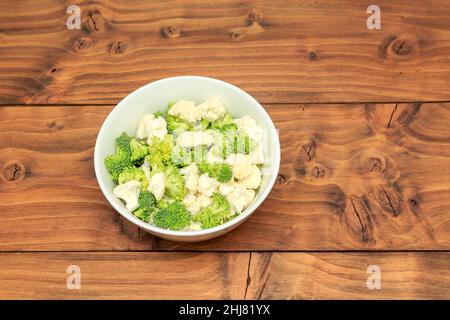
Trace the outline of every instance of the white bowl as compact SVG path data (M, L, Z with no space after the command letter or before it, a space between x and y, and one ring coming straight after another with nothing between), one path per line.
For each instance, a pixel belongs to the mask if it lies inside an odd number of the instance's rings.
M181 76L159 80L148 84L136 90L123 99L111 112L104 122L98 135L95 147L94 159L95 171L98 182L103 193L111 205L124 217L144 230L159 237L176 241L198 241L210 239L222 235L238 226L248 218L266 198L274 184L278 173L280 162L280 147L278 135L272 120L262 106L251 96L237 87L219 80L205 77L193 76ZM219 98L224 104L228 112L235 118L250 114L266 131L266 141L263 146L265 161L262 167L263 176L262 183L252 203L237 217L219 226L213 228L195 231L175 231L158 228L142 221L126 210L125 206L113 195L112 191L116 184L111 179L105 167L104 162L105 156L115 153L114 139L123 132L133 136L136 132L138 123L143 115L165 109L170 101L174 101L182 99L192 100L199 104L209 98Z

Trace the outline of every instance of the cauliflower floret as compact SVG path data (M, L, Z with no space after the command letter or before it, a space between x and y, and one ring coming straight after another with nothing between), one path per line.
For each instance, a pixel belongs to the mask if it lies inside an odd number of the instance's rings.
M219 193L220 193L225 196L226 196L234 190L236 186L236 183L234 182L227 182L229 183L224 183L220 184L219 189Z
M219 185L218 181L212 178L210 178L208 173L203 173L199 178L198 185L198 189L199 193L203 194L209 197L211 197L214 192L215 192Z
M165 119L161 117L159 117L149 122L148 127L147 143L150 144L153 137L155 136L161 140L163 140L164 136L168 133L167 128L167 124Z
M183 148L188 148L197 147L201 145L210 145L214 142L214 138L213 137L210 133L206 132L198 131L200 132L196 132L184 131L186 132L182 132L177 138L176 141L177 145Z
M249 176L251 172L253 166L247 163L237 163L232 165L232 169L234 178L241 180Z
M197 196L193 194L188 192L185 196L183 200L184 205L186 206L187 210L193 214L194 214L198 213L201 209L198 202L197 201Z
M184 178L185 182L186 189L192 192L192 193L196 193L198 190L198 179L199 181L198 169L197 165L195 163L191 163L190 165L184 168L180 169L180 174L182 174Z
M201 112L200 108L196 107L194 101L181 100L177 102L170 108L170 109L168 113L173 116L179 117L179 118L192 124L201 119Z
M153 114L145 114L139 123L138 128L136 135L137 138L139 139L143 139L147 138L149 125L155 118Z
M198 195L197 202L200 207L200 208L204 208L209 206L211 205L213 201L212 197L210 197L204 194Z
M240 118L234 120L237 127L238 131L249 136L250 138L256 142L258 142L262 141L264 131L262 127L258 125L256 121L250 116L249 115L245 115Z
M188 226L187 230L189 231L193 231L202 230L201 225L201 223L197 222L190 222L192 223Z
M226 112L225 108L220 100L216 99L209 99L196 107L200 109L201 117L211 122L213 122L220 118L224 116Z
M149 184L148 191L153 193L155 197L158 201L162 199L164 195L165 187L164 174L161 172L154 174L150 179Z
M236 212L241 213L250 203L253 199L255 194L254 190L249 190L247 189L243 186L239 184L234 184L233 190L226 195L226 197L228 201L232 207Z
M193 214L197 213L202 209L212 204L212 198L205 195L201 195L197 196L189 192L190 193L187 193L183 200L183 202L188 210L189 211Z
M252 189L257 189L260 185L262 180L261 173L259 167L255 165L251 165L248 169L248 175L242 179L240 179L239 184L243 185L245 188Z
M113 194L118 198L122 199L126 204L126 208L131 212L132 212L139 207L138 201L140 192L140 182L136 180L131 180L125 183L117 185L113 190Z

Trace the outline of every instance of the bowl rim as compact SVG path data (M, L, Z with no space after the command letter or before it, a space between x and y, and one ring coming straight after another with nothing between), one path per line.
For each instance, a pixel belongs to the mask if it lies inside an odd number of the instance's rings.
M104 121L97 135L94 151L94 169L97 181L103 194L113 208L125 218L143 229L157 235L158 234L175 237L191 238L228 231L237 226L248 218L262 203L265 200L272 189L278 175L280 164L281 152L278 132L277 131L272 120L266 111L256 99L246 92L238 87L227 82L217 79L208 77L207 76L177 76L160 79L146 84L136 89L125 97L113 108ZM190 80L199 79L214 82L227 87L244 96L255 104L259 109L270 125L269 129L274 150L272 162L274 161L273 170L266 187L260 194L258 198L254 201L241 213L236 217L218 226L212 228L206 229L187 231L178 231L160 228L140 220L131 213L127 211L125 207L116 205L112 193L110 193L100 177L100 167L103 163L103 159L100 159L98 148L100 137L103 136L106 129L110 124L112 118L111 116L119 110L120 106L126 104L128 100L144 91L149 87L166 82L168 82L180 79Z

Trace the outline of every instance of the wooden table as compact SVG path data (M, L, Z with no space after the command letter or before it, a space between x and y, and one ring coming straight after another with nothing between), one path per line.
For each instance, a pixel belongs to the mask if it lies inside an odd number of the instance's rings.
M68 1L1 1L0 9L0 298L121 298L144 299L195 298L272 299L363 298L450 298L450 19L450 1L375 1L381 8L381 30L369 30L366 25L368 1L254 1L246 0L206 1L76 1L81 9L81 30L66 28ZM174 243L150 236L125 220L108 204L98 187L93 168L93 148L100 125L116 103L133 90L156 79L185 74L212 76L235 84L256 97L266 109L279 129L283 158L277 183L266 201L245 224L219 239L193 244ZM81 267L81 290L66 288L67 269L71 264ZM366 283L374 264L381 272L381 289L370 290Z

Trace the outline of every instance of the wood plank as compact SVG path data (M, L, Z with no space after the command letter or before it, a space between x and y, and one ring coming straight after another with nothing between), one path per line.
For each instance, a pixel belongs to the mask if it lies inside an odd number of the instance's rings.
M190 253L140 253L40 253L0 254L0 299L159 299L242 299L245 291L249 257L249 253L231 253L227 254L207 253L198 254ZM67 268L73 265L78 266L80 271L80 289L67 289L67 283L68 273Z
M320 1L310 0L301 2L258 0L230 0L215 2L197 0L162 2L136 1L78 1L82 14L82 26L80 30L68 30L65 25L67 7L74 3L67 1L41 0L37 1L1 2L0 10L0 104L68 104L105 103L114 104L133 90L153 80L176 75L192 74L216 77L240 86L264 103L349 102L450 101L450 1L402 1L381 0L376 3L382 8L382 30L369 30L366 26L368 2L363 0Z
M256 253L241 253L137 253L113 252L79 253L64 252L60 253L0 253L0 299L223 299L309 299L450 299L450 274L448 268L450 261L450 253ZM378 265L381 272L381 289L368 290L367 285L368 265ZM81 273L81 289L67 289L67 268L71 265L79 266Z
M250 271L250 284L247 290L247 299L450 299L450 253L315 253L311 254L303 253L252 253ZM367 283L368 278L373 276L374 267L368 266L377 266L380 273L380 289L369 289ZM373 286L372 278L370 282Z
M98 129L111 108L107 106L77 107L0 107L0 226L0 250L180 250L333 250L358 249L409 250L450 249L450 104L315 105L265 106L280 132L282 151L282 162L277 184L263 204L248 221L234 231L219 239L195 244L180 244L153 238L121 218L108 204L99 190L93 170L93 148Z

